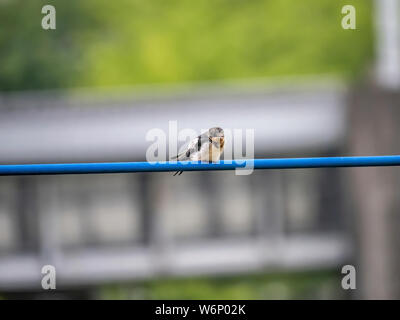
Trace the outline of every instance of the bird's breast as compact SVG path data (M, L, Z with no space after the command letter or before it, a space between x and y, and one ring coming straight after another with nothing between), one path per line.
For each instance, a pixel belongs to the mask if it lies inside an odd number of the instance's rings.
M208 160L212 162L215 162L219 160L223 149L223 137L222 139L221 137L219 146L216 146L212 143L210 143L208 153Z

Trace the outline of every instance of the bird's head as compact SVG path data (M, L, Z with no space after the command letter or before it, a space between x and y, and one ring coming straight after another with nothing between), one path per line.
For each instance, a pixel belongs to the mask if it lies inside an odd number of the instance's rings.
M209 132L209 137L212 138L223 138L224 136L224 132L222 128L218 127L212 127L214 128L210 128L208 134Z

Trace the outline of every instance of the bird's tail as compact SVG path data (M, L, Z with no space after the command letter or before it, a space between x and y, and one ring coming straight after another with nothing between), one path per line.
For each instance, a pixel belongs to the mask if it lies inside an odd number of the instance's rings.
M171 160L177 160L179 161L184 160L184 159L186 156L185 152L183 152L181 153L176 156L171 157ZM176 171L173 176L180 175L184 172L182 171Z
M185 160L186 157L187 159L186 154L187 153L183 152L175 156L171 157L171 160L178 160L180 161Z

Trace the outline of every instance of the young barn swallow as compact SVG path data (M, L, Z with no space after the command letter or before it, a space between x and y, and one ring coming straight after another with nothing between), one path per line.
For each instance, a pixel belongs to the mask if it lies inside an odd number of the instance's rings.
M224 143L224 132L222 128L217 127L213 127L206 132L193 139L188 145L185 151L184 151L171 159L176 159L179 161L196 161L217 162L220 158L223 151ZM180 175L184 171L177 171L174 175Z

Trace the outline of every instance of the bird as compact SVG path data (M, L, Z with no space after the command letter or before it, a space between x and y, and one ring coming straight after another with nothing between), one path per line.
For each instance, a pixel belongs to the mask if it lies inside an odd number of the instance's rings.
M217 162L220 158L223 151L225 141L224 138L224 130L219 127L213 127L207 131L202 134L191 140L187 147L184 151L173 157L170 159L176 159L179 161L196 161ZM173 175L181 175L183 171L176 171Z

